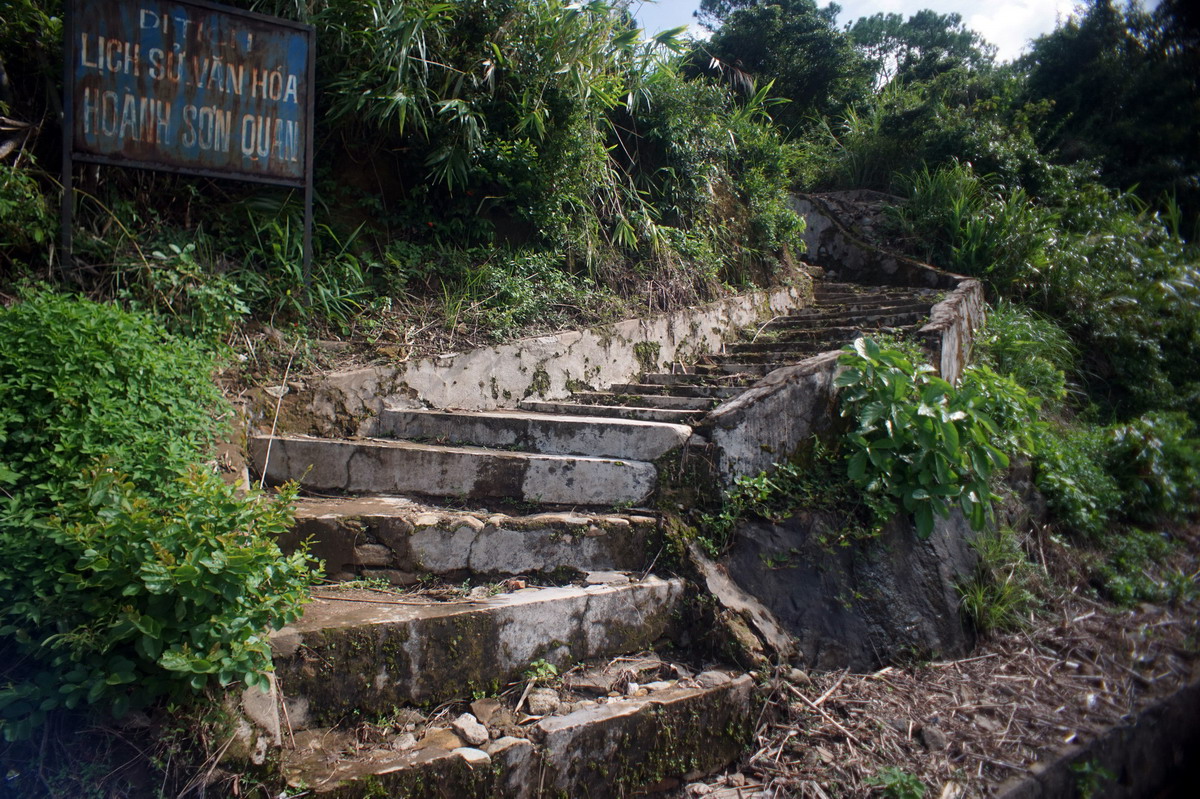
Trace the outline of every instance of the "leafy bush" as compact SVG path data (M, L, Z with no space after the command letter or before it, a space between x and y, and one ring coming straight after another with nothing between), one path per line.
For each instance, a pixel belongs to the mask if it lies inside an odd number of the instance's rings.
M117 712L161 695L241 679L251 683L271 664L263 628L294 619L309 577L303 553L284 559L272 541L289 523L289 499L240 498L201 462L220 427L214 415L224 409L210 375L214 365L200 346L172 336L145 316L89 301L36 292L0 314L0 394L0 558L0 593L8 600L0 612L0 649L8 656L0 685L0 727L8 739L25 736L55 708L99 703Z
M1163 602L1194 599L1198 592L1194 577L1172 570L1164 564L1173 549L1172 541L1163 534L1131 527L1118 535L1107 536L1103 543L1103 560L1096 567L1091 576L1091 582L1099 591L1118 604L1130 606L1140 602Z
M47 198L30 170L21 169L0 163L0 267L34 261L44 260L44 253L53 240L57 226Z
M1100 536L1117 513L1121 502L1120 487L1106 469L1107 440L1103 429L1097 426L1081 425L1077 426L1051 425L1043 437L1035 462L1035 483L1046 498L1049 511L1066 529L1085 535Z
M242 287L225 274L214 274L212 268L203 266L197 258L197 247L194 241L181 246L173 243L151 253L150 259L124 269L120 276L123 284L116 294L134 309L143 309L154 313L172 329L184 335L211 342L223 339L250 310L242 298Z
M884 768L865 780L867 784L877 786L882 790L882 794L889 799L924 799L926 788L920 778L897 767L893 766Z
M1065 331L1051 320L1013 302L999 299L990 311L985 324L976 336L977 358L1001 374L1012 378L1030 394L1044 401L1060 402L1068 395L1066 373L1077 369L1078 351Z
M1122 507L1126 516L1134 520L1149 521L1159 514L1178 515L1194 511L1200 498L1200 440L1196 436L1196 425L1183 413L1152 413L1110 430L1111 449L1109 453L1110 470L1117 481L1123 495Z
M844 351L838 362L846 367L835 383L844 390L841 396L841 414L855 423L845 440L850 450L848 477L868 494L914 515L919 536L927 537L933 529L934 515L948 516L952 503L957 502L975 529L982 529L990 513L992 494L988 483L994 471L1008 467L1009 457L994 445L1000 431L985 409L998 403L993 394L1001 395L1012 386L995 382L988 374L978 373L958 390L934 374L931 366L914 363L897 350L881 349L873 339L861 338Z

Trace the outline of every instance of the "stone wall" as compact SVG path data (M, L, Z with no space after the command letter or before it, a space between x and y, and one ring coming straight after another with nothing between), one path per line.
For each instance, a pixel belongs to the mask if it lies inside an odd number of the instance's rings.
M812 286L805 280L796 285L768 291L753 292L674 313L621 321L610 325L521 340L512 343L385 366L372 367L320 376L308 381L293 381L282 401L277 431L323 435L370 435L374 418L384 407L483 410L517 407L522 399L556 400L568 397L572 390L605 388L615 383L630 382L639 372L667 369L673 361L692 361L719 348L740 329L809 304ZM258 419L269 426L277 399L263 391L255 401Z

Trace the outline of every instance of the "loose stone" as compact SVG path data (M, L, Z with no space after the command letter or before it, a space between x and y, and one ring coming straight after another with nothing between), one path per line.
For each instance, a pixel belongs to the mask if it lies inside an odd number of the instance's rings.
M455 733L464 741L474 746L480 745L487 742L489 738L487 729L471 713L464 713L452 722L451 726Z
M527 706L530 714L537 716L553 714L559 707L561 702L556 690L548 688L540 688L532 690L527 700Z

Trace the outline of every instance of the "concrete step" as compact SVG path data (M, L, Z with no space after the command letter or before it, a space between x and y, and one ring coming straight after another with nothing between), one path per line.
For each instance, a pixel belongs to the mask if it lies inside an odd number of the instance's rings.
M694 424L706 415L707 410L687 410L600 405L567 402L523 401L519 405L525 410L558 414L594 415L614 418L633 419L680 424Z
M579 403L612 406L620 406L642 408L653 408L706 411L715 406L716 402L713 398L666 395L640 394L622 394L611 392L578 391L572 395L572 399Z
M289 703L289 718L294 729L333 724L351 713L377 714L390 707L408 703L429 704L471 696L476 690L495 694L540 660L561 670L579 661L641 651L669 633L686 588L683 580L649 577L624 583L523 589L470 601L438 602L404 595L334 588L317 591L300 619L270 635L275 674Z
M471 705L489 718L484 727L497 736L476 748L465 744L446 721L421 725L415 733L389 732L377 743L364 743L350 731L317 729L295 734L296 750L284 750L282 769L290 785L328 799L356 799L377 795L424 799L549 799L553 797L588 797L592 799L620 799L677 780L693 780L735 761L752 735L755 721L751 677L713 669L690 678L672 680L642 696L586 700L522 726L511 723L515 710L493 699Z
M636 514L542 513L524 516L435 509L408 499L396 497L351 497L347 498L302 498L296 501L295 526L278 541L283 551L290 552L307 540L310 553L324 561L326 577L337 580L361 578L382 579L399 586L415 585L426 574L457 580L467 576L517 575L555 572L564 569L585 572L645 570L653 559L658 535L656 517Z
M733 353L729 357L738 359L739 366L759 366L765 374L781 366L795 363L818 354L839 349L851 341L834 341L832 342L815 342L811 344L803 344L797 343L785 350L774 350L743 352Z
M648 385L668 387L684 387L691 386L700 387L719 386L740 390L751 385L753 381L748 379L741 379L734 375L721 374L717 375L696 373L685 374L663 373L645 373L641 375L642 385Z
M782 330L815 328L828 325L835 326L851 323L856 324L877 324L882 323L915 324L925 319L928 315L928 306L922 306L917 310L876 309L867 311L839 311L820 314L787 316L774 320L762 328L762 330Z
M732 378L752 382L770 371L761 364L741 362L732 355L711 355L706 357L705 363L697 364L696 368L699 373L711 376Z
M651 383L633 383L629 384L615 384L610 387L610 391L615 394L672 396L717 399L723 399L736 396L744 391L744 387L712 385L663 385Z
M463 444L546 453L618 458L641 461L652 461L684 445L691 432L688 426L658 422L513 411L457 412L430 410L385 410L378 418L375 434L379 436L431 441L441 444Z
M728 349L731 356L739 356L745 354L766 353L770 352L787 353L798 351L824 351L838 348L852 342L860 336L879 333L901 336L911 332L911 328L893 328L885 327L874 329L859 327L845 327L828 330L804 331L806 335L791 335L752 342L732 344Z
M550 454L510 452L480 448L439 446L380 439L340 440L295 436L254 436L248 441L252 464L274 485L295 479L304 489L325 493L418 495L478 499L501 499L565 505L601 505L640 504L654 492L658 473L652 464L636 461Z

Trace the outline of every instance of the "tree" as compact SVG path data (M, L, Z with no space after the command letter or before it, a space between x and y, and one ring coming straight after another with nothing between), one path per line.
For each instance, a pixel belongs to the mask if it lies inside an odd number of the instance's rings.
M708 49L712 56L752 75L759 81L774 81L773 94L791 101L772 114L785 129L794 130L816 116L833 114L864 98L870 90L871 70L865 59L853 48L849 36L836 28L836 19L840 9L835 3L820 9L814 0L783 0L750 4L744 0L704 0L700 12L724 23L714 33Z
M965 26L960 15L956 13L942 15L927 9L918 12L906 20L901 15L880 13L859 19L848 29L852 40L874 67L877 85L883 85L894 78L906 82L925 80L960 66L976 70L992 64L996 48L984 40L979 34Z
M1080 15L1035 41L1031 52L1020 64L1027 71L1026 98L1029 102L1049 101L1051 111L1037 133L1040 146L1056 150L1066 161L1091 160L1100 166L1102 180L1116 189L1128 189L1136 184L1142 197L1155 202L1165 193L1175 194L1190 217L1200 210L1200 53L1195 46L1197 28L1180 3L1167 3L1152 13L1134 5L1120 10L1109 0L1093 0Z

